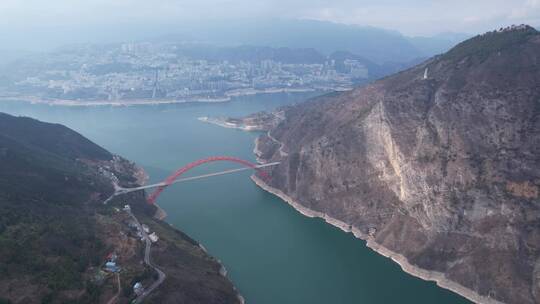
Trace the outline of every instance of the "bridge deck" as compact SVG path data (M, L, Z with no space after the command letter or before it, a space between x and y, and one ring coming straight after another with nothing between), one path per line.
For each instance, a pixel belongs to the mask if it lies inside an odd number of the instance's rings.
M263 164L254 166L253 168L249 167L245 167L241 168L227 170L213 173L205 174L197 176L182 178L178 179L171 183L172 184L188 181L206 178L214 176L224 175L241 171L250 170L268 167L273 166L280 164L280 162L273 162L271 163ZM118 188L116 194L124 194L137 191L164 186L169 186L164 182L157 183L138 187L130 188Z

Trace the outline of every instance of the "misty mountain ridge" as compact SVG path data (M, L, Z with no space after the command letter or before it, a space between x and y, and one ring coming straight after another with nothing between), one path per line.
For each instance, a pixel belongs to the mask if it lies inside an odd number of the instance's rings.
M349 25L323 21L272 19L270 20L237 20L226 22L207 22L203 24L179 24L136 26L113 26L103 25L102 28L80 28L72 27L35 29L33 42L23 41L9 32L2 34L4 48L46 51L70 44L108 44L122 42L140 42L187 41L222 46L257 45L278 48L284 47L293 48L313 48L327 56L336 51L348 51L380 64L387 62L406 62L422 57L428 57L447 50L467 35L463 34L449 35L443 34L432 37L408 37L396 31L367 26Z
M210 24L197 27L187 27L176 34L164 36L159 39L170 40L178 40L197 41L226 46L243 45L261 45L275 47L306 48L313 48L324 54L328 55L337 51L348 51L380 64L387 62L408 62L418 58L431 56L445 51L469 35L463 34L448 35L443 34L433 37L406 37L397 31L368 26L349 25L325 21L305 20L262 20L254 24L250 21L239 21L217 26Z

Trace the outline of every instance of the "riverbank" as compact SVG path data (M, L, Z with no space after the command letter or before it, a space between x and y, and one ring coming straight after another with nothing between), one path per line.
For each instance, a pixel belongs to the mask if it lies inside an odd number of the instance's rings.
M231 101L231 97L213 98L174 99L147 99L125 100L90 100L86 101L78 100L56 99L43 99L38 97L28 96L12 96L8 97L0 97L0 101L18 101L27 102L33 104L44 104L54 106L79 107L111 106L126 106L149 105L179 104L192 103L222 103Z
M241 89L229 91L218 97L197 97L178 99L142 99L120 100L80 100L66 99L44 98L36 96L19 95L8 95L0 96L0 101L18 101L27 102L31 104L44 104L54 106L79 107L113 106L124 107L142 105L188 104L189 103L223 103L230 102L233 98L258 95L290 93L328 92L335 91L347 91L353 89L349 87L329 87L327 88L278 88L256 89Z
M197 119L202 122L215 125L226 128L237 129L239 129L245 131L260 131L262 130L255 127L237 124L235 123L229 122L224 118L214 118L203 116L205 117L198 117Z
M295 93L323 92L341 92L348 91L353 89L353 87L345 86L340 86L336 87L324 87L302 88L278 88L280 87L261 89L252 89L254 88L232 90L224 93L224 95L228 97L237 97L258 95L265 94Z
M136 180L136 182L139 186L143 186L146 185L147 181L149 180L149 176L145 170L141 167L135 164L136 171L134 172L133 176Z
M379 254L389 258L400 266L403 271L421 279L429 281L433 281L440 287L447 289L464 297L473 302L483 304L505 304L496 300L481 295L472 290L446 278L444 273L423 269L409 263L406 257L400 254L390 250L379 244L370 236L362 232L357 228L351 225L347 224L324 213L309 209L297 202L280 190L270 186L253 174L251 178L260 188L280 198L291 206L300 213L311 218L321 218L326 222L348 233L352 233L357 238L366 241L367 246Z
M135 171L133 175L133 176L136 180L136 182L139 186L143 186L146 185L147 181L149 180L149 176L145 170L141 167L137 165L135 165L136 170ZM154 205L157 208L155 213L154 214L154 218L155 218L162 221L168 216L165 210L160 207L156 202Z
M249 96L253 95L262 94L289 93L297 93L314 92L320 90L315 88L270 88L266 89L243 89L233 90L225 93L226 96L231 97Z
M145 257L144 262L155 270L159 275L158 280L144 293L136 299L134 303L139 303L143 301L143 299L149 295L151 291L157 288L162 284L166 277L165 273L150 262L150 247L152 243L146 235L143 229L140 229L145 237L144 236L146 248L145 252ZM132 176L136 179L136 183L140 186L144 186L149 179L148 173L141 167L135 164L134 165L136 169ZM154 203L156 210L152 217L162 222L168 215L165 210L156 203ZM216 261L220 267L219 274L228 281L227 270L221 261L218 258ZM232 286L239 304L244 304L246 301L234 285ZM198 245L206 254L210 255L204 246L199 243ZM132 216L140 227L140 224L135 216L129 211L131 218ZM175 230L177 230L170 223L169 225Z

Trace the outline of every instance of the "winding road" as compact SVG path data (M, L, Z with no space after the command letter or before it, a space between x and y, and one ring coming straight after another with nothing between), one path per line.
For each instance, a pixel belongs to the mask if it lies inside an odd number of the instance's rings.
M121 286L120 276L119 273L117 273L115 274L117 285L117 293L106 303L109 304L114 304L117 300L120 295L122 289Z
M145 241L145 247L144 260L145 264L155 270L158 274L158 278L150 287L145 289L144 292L139 295L132 303L141 303L144 299L147 296L162 283L166 278L166 274L151 262L151 249L152 243L146 232L145 232L137 218L132 214L131 210L127 210L128 213L135 222L138 228L141 232L143 236L143 240Z
M242 160L230 157L214 157L205 159L192 163L178 171L172 179L160 183L130 188L124 188L115 183L114 184L115 192L107 199L102 204L106 204L116 196L142 190L153 188L159 188L158 196L163 189L163 188L176 183L222 175L247 170L260 169L266 167L274 166L279 164L279 162L255 165ZM132 219L133 219L142 235L142 239L145 243L144 262L147 265L158 273L158 279L134 300L130 303L142 303L146 297L162 284L166 277L165 273L152 263L151 258L151 249L152 243L139 221L131 211L132 210L126 210ZM183 173L182 169L188 170L192 167L215 160L227 160L241 163L248 166L245 168L241 168L233 169L186 178L176 178L180 175L178 172ZM120 293L118 293L110 299L108 304L113 304L117 299ZM151 200L152 203L157 196Z

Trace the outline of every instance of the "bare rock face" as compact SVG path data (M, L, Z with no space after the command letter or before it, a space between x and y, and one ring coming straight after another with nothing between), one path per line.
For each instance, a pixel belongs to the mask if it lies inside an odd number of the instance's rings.
M540 303L540 33L529 27L523 26L481 35L464 42L445 54L431 59L416 67L349 92L323 96L312 102L286 109L281 122L258 140L257 153L262 160L281 160L281 165L273 167L271 187L281 191L303 206L344 222L373 237L372 241L405 257L410 264L420 269L444 274L446 281L464 286L461 293L478 302Z

